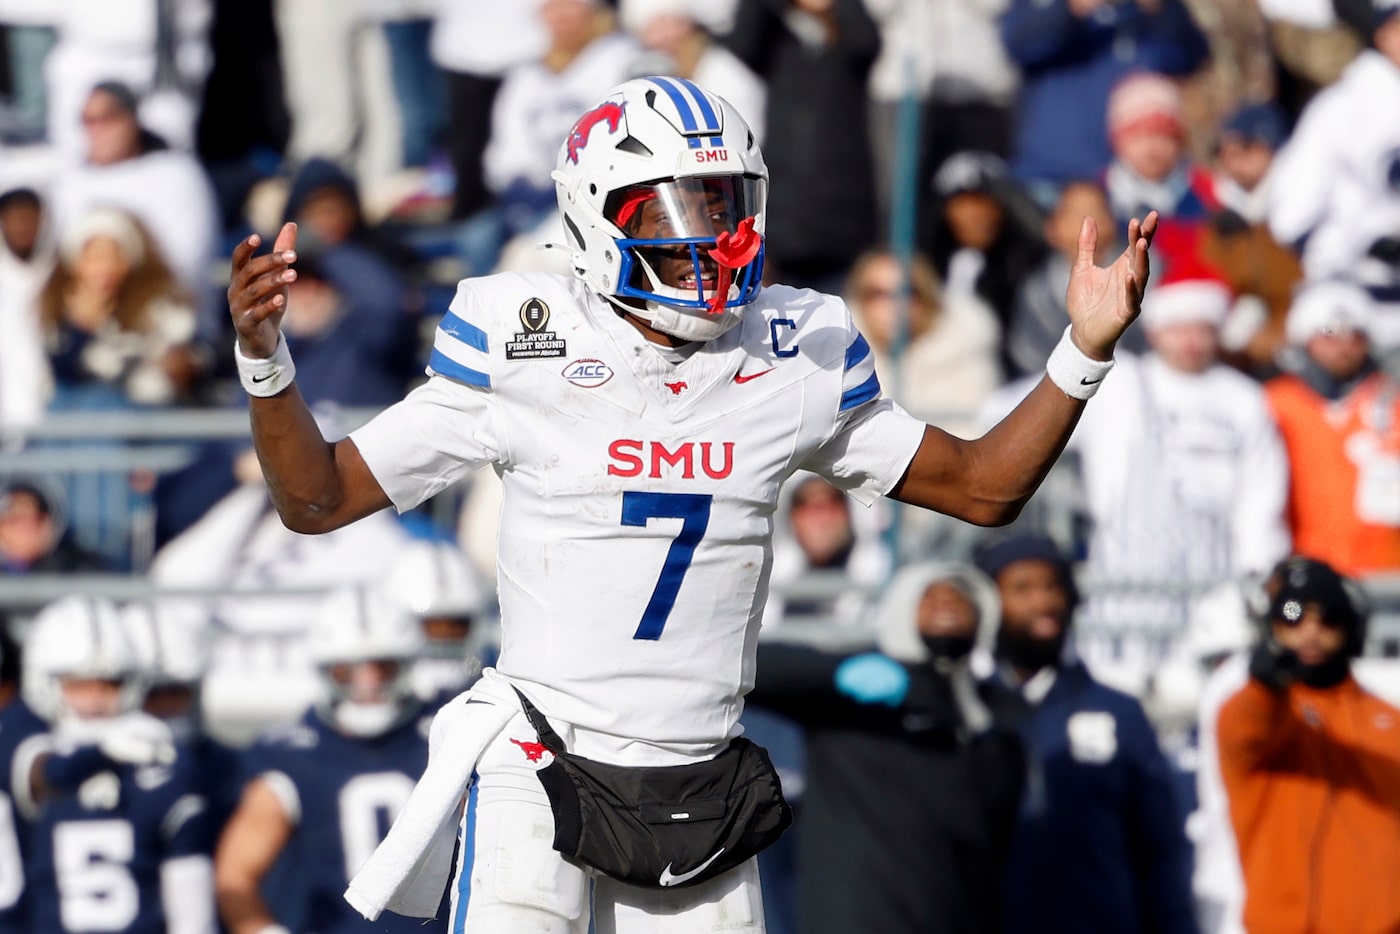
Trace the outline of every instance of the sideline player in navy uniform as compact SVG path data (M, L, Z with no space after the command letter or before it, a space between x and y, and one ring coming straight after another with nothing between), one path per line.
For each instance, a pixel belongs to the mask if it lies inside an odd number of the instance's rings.
M125 932L129 934L212 934L216 929L204 798L199 794L190 757L178 757L168 727L139 710L145 688L137 657L115 604L86 597L69 597L48 606L36 619L27 642L24 663L24 698L50 723L51 733L28 755L22 750L16 772L30 776L29 786L16 789L22 809L32 818L30 874L29 930L38 932Z
M213 626L201 608L182 603L177 605L140 601L123 606L123 620L138 656L147 685L142 709L168 726L178 750L192 759L199 787L208 807L208 852L211 857L218 833L235 809L241 789L238 782L239 752L212 738L203 727L202 684L209 665Z
M424 649L420 623L407 610L377 591L356 587L331 593L321 608L309 634L310 653L324 681L324 698L294 724L271 730L246 752L243 773L251 778L222 836L216 854L216 886L222 920L231 934L267 934L306 925L320 934L349 934L353 932L432 932L446 928L390 915L371 925L341 899L349 880L378 845L407 798L427 759L427 729L438 707L420 701L411 688L411 668ZM264 886L276 883L276 897L264 897Z
M286 526L304 533L328 532L385 508L412 509L477 468L490 465L504 483L497 557L502 634L501 658L471 690L476 723L511 717L480 754L461 849L474 857L456 883L456 922L473 932L584 934L595 915L600 931L635 934L684 929L760 933L764 928L756 863L757 822L699 863L674 866L631 841L615 849L633 862L620 874L647 884L626 884L570 862L551 847L556 819L537 774L555 760L541 753L519 698L525 695L567 740L567 752L620 769L727 768L736 746L772 564L773 522L781 486L797 469L811 470L867 504L882 495L987 526L1011 522L1048 472L1110 367L1116 342L1139 312L1156 216L1128 224L1126 251L1107 269L1094 265L1098 231L1086 218L1068 290L1069 327L1047 364L1047 376L1006 419L978 440L963 440L924 424L883 397L870 349L838 297L762 282L768 172L754 135L732 105L684 79L656 76L624 82L581 116L559 149L554 176L573 276L506 274L463 280L436 334L427 382L346 439L327 444L305 404L280 325L294 272L296 227L284 226L270 254L255 258L256 235L235 247L229 296L241 383L249 394L254 442L272 498ZM351 892L369 917L390 903Z
M29 827L17 811L13 786L15 760L23 744L47 731L47 725L20 697L14 697L0 712L0 934L29 934L32 930L27 914L28 892L25 869L30 850Z

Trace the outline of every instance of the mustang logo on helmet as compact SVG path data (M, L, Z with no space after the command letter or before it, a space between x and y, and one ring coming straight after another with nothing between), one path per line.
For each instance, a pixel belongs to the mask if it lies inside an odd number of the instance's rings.
M624 113L625 103L607 101L582 115L574 125L566 142L568 160L577 165L579 152L587 145L592 129L600 123L607 122L609 134L615 134L619 129Z

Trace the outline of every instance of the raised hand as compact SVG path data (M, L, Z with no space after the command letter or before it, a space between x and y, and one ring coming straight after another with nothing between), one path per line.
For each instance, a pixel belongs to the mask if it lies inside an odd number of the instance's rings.
M266 358L273 354L278 344L280 324L287 307L289 283L295 280L297 272L289 267L295 261L296 225L290 222L283 225L269 254L262 256L253 256L261 241L259 234L253 234L236 246L232 254L232 270L227 295L231 315L241 351L248 358Z
M1142 297L1150 275L1149 248L1158 226L1158 215L1154 210L1144 221L1130 220L1128 227L1128 246L1112 264L1105 268L1094 265L1099 233L1093 220L1086 217L1080 230L1077 257L1072 269L1067 294L1067 307L1071 325L1071 338L1082 353L1094 359L1111 360L1116 342L1140 312Z

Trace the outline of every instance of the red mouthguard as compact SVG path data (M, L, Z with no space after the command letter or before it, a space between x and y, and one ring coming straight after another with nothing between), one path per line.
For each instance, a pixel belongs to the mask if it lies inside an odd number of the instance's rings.
M735 233L721 232L716 238L715 246L708 251L708 255L718 263L717 287L708 304L708 313L721 314L727 302L728 290L733 278L733 272L742 268L754 260L761 246L762 236L755 231L755 217L748 217L739 222Z

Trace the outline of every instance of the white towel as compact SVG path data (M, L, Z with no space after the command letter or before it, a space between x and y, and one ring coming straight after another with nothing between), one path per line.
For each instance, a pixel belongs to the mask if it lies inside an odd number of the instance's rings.
M521 708L514 696L488 694L491 680L485 679L451 701L435 716L429 735L429 763L386 837L349 884L344 896L348 903L372 922L386 909L407 917L434 918L451 872L453 848L460 812L460 805L482 752Z

